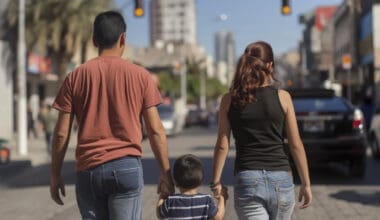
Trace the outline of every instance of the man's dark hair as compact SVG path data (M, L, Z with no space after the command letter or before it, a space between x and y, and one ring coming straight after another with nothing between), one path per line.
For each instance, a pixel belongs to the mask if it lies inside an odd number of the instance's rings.
M197 187L201 185L203 181L203 167L202 163L199 158L191 154L187 154L180 157L175 161L173 169L173 177L177 186L186 189L192 189Z
M93 37L94 41L100 49L108 49L113 47L122 33L126 32L126 24L123 17L120 13L113 11L107 11L97 15L94 22L93 31Z

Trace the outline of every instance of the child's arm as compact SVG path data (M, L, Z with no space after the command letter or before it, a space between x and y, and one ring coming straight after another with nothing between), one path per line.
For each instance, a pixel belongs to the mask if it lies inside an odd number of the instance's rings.
M217 201L217 206L218 210L217 213L213 219L214 220L223 220L225 213L225 200L224 195L220 195L217 200L218 202Z
M228 191L227 187L223 186L222 185L221 195L218 197L217 202L218 211L216 215L213 219L216 220L223 220L225 214L225 210L226 200L228 200Z
M162 206L164 202L164 200L160 195L158 202L157 200L156 212L157 218L160 219L162 218L160 211L161 204Z

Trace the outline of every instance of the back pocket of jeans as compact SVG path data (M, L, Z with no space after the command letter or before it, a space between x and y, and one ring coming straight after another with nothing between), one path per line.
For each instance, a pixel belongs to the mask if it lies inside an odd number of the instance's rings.
M242 176L237 176L237 180L234 189L235 197L237 198L244 199L253 197L257 192L258 188L259 182L258 180L252 177Z
M288 211L293 209L295 202L295 198L294 185L292 181L283 181L285 182L280 182L276 184L277 198L278 206L281 211Z
M143 181L141 169L140 167L136 167L136 168L123 169L117 170L114 171L115 180L116 180L117 189L119 193L131 193L129 194L137 193L141 191L143 185Z

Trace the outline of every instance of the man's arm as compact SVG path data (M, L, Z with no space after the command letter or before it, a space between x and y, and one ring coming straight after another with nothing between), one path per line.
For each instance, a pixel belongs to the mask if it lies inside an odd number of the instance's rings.
M70 113L60 111L58 119L55 128L53 136L52 155L51 169L50 180L50 191L52 199L59 205L64 205L60 197L59 190L60 190L62 195L65 196L65 190L63 181L61 177L61 170L64 158L67 148L69 141L71 126L73 119L73 115Z
M147 131L148 136L152 150L158 163L160 171L160 182L158 187L158 191L164 198L170 194L174 193L174 187L171 176L170 171L170 165L168 155L167 139L166 138L165 130L160 119L157 109L155 106L143 109L143 115Z

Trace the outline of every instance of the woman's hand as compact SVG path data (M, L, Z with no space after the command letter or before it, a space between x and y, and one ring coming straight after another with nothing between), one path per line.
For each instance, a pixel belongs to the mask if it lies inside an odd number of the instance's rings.
M303 186L303 184L300 188L298 199L299 202L302 202L303 200L303 204L300 207L300 209L304 209L310 206L312 202L312 196L311 187L309 186Z
M217 199L221 196L223 192L222 191L223 188L221 183L216 183L218 184L210 185L211 192L212 191L213 193L215 198Z

